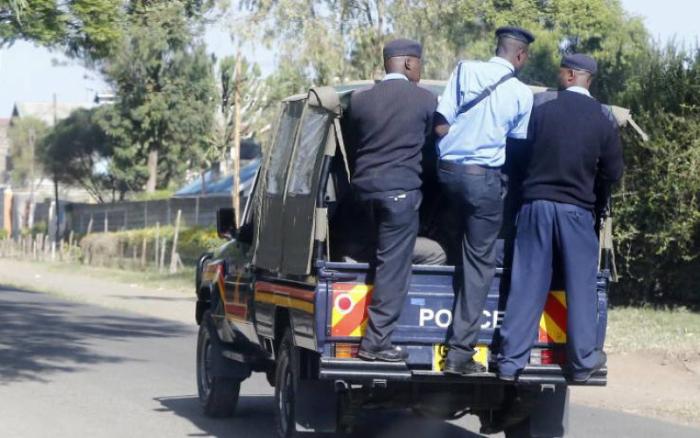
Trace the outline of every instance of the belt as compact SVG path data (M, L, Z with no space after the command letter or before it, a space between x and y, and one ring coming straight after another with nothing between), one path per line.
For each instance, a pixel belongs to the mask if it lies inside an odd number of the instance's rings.
M443 160L439 160L439 169L451 172L460 173L464 173L470 175L484 175L490 171L500 171L501 167L490 167L478 165L470 164L464 164L451 161Z

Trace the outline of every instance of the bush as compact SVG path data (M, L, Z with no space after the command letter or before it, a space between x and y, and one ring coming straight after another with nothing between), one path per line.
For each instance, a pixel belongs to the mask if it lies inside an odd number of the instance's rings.
M94 233L82 238L80 244L86 261L105 265L111 258L124 259L133 258L134 254L140 261L144 240L146 241L146 261L149 265L155 262L155 240L158 235L161 240L166 238L166 263L170 258L174 234L174 226L161 227L157 233L155 227L142 229L103 233ZM181 229L178 238L178 246L177 251L185 265L193 265L203 252L219 247L224 241L219 239L214 229L194 227Z
M616 286L617 300L626 303L650 302L657 303L700 305L700 263L697 258L700 245L700 120L700 51L693 56L670 47L652 53L640 72L639 82L626 97L626 103L634 111L636 120L650 135L649 142L643 143L633 136L625 138L626 172L618 191L614 196L615 206L618 265L623 276L621 283Z

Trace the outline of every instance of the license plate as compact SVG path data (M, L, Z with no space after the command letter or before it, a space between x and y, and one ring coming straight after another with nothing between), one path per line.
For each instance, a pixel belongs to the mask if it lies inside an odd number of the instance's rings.
M443 344L433 344L433 363L432 367L433 371L443 371L448 350L447 346ZM473 358L476 362L480 363L488 369L489 348L484 345L477 345L475 348L476 352Z

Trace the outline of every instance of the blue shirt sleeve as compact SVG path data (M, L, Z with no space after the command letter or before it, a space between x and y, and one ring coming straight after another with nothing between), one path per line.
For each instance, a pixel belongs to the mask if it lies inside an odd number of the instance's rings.
M527 91L519 101L519 113L513 124L508 136L509 138L526 140L528 136L528 127L533 105L533 94L528 88Z
M451 126L454 122L458 108L458 99L461 100L461 96L457 96L458 81L460 80L458 72L460 72L459 63L451 75L444 90L436 110L436 112L440 113Z

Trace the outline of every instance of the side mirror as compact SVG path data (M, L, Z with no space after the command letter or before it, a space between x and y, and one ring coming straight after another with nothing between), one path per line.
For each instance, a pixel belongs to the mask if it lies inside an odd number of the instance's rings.
M232 239L236 230L235 219L235 213L233 208L221 208L217 210L217 233L220 238L225 239Z

